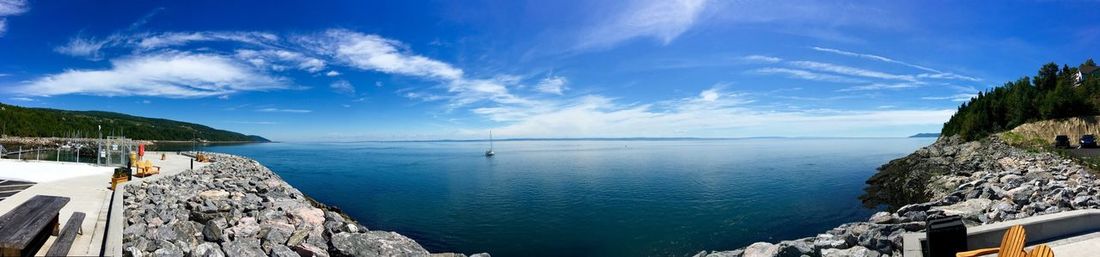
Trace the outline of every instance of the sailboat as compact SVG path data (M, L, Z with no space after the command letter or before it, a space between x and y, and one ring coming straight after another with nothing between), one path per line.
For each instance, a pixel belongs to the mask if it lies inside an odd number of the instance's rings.
M490 148L485 152L485 156L487 157L491 157L495 155L495 153L493 149L493 142L491 129L489 135Z

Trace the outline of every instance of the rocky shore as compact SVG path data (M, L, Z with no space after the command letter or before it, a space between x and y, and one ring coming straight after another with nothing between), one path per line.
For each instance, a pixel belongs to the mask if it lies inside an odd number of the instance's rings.
M968 226L985 224L1077 209L1100 208L1100 193L1095 176L1088 169L1050 153L1027 151L1010 146L996 136L981 141L963 142L957 138L942 138L933 144L883 166L878 173L868 181L868 195L864 197L865 203L875 204L900 205L888 211L876 213L865 222L846 223L816 236L773 243L759 242L733 251L701 251L695 257L824 256L901 256L903 233L924 231L926 218L950 215L960 215Z
M127 185L124 194L124 217L126 221L123 236L124 252L126 256L325 256L467 256L454 253L430 253L411 239L393 232L369 230L335 209L324 206L308 198L258 162L233 155L215 154L216 162L201 169ZM470 256L489 257L485 253Z

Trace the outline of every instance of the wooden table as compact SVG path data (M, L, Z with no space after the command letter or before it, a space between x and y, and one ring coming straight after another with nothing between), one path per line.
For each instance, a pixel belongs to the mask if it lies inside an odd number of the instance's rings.
M59 212L71 199L67 197L36 195L24 202L7 213L0 217L0 257L15 256L33 256L41 247L51 234L56 235L59 231Z

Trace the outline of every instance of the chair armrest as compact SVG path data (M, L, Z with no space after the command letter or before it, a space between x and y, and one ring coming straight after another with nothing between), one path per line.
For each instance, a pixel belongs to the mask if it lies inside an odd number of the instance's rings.
M998 248L984 248L986 249L970 250L972 251L960 252L956 253L956 257L970 257L986 255L997 253L998 253L1000 249Z

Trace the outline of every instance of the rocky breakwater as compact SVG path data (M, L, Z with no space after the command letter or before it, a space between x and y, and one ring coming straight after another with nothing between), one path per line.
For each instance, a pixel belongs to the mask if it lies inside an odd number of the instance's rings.
M397 233L370 230L334 209L314 202L256 161L236 156L217 154L215 163L201 169L127 185L124 194L125 226L123 236L124 252L126 256L397 256L466 256L462 254L448 253L431 254L414 241ZM483 253L471 256L489 256Z
M910 155L883 166L876 177L868 181L870 187L884 185L878 183L899 183L893 186L878 188L882 190L905 190L901 191L878 191L887 197L889 193L907 194L915 199L929 199L922 202L908 203L894 210L876 213L865 222L846 223L816 236L773 243L759 242L740 249L729 251L700 252L694 256L731 256L735 257L782 256L901 256L903 233L924 231L926 218L960 215L968 226L985 224L1077 209L1100 208L1100 193L1095 175L1084 167L1050 153L1027 151L1009 146L995 136L978 142L963 142L955 138L943 139ZM882 175L892 170L894 175ZM903 203L900 197L891 199Z

